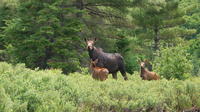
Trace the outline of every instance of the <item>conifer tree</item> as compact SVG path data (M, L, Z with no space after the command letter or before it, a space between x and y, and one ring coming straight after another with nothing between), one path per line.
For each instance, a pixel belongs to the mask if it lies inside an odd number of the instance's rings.
M12 46L10 49L10 55L13 54L13 58L15 62L26 63L26 66L32 68L38 67L43 69L52 67L57 68L62 68L65 73L72 72L76 71L80 65L80 61L82 54L76 49L82 47L82 43L81 38L79 38L77 34L80 30L82 24L75 18L72 16L78 11L73 8L67 8L63 9L62 6L68 3L68 1L62 0L51 0L47 1L35 0L19 0L19 7L17 8L17 12L16 17L8 21L7 22L7 26L4 30L4 40L6 40L7 44L11 44Z
M18 2L14 0L4 0L0 1L0 61L7 61L9 60L8 56L9 57L6 52L6 46L5 41L3 37L3 28L6 26L5 21L10 19L14 17L16 12L16 9Z
M143 2L140 7L134 8L134 13L132 14L135 19L136 23L140 26L142 26L143 32L144 33L142 36L149 39L153 40L153 44L152 44L155 51L159 49L159 45L161 40L173 40L174 38L192 34L193 32L194 34L195 30L189 30L178 27L186 22L185 21L183 17L184 16L184 12L179 8L179 1L177 0L156 0L152 1L150 0L146 0L148 1L143 1ZM167 42L171 42L173 41L169 41Z
M198 36L200 33L200 1L198 0L182 0L180 3L180 8L181 8L187 13L184 15L184 19L186 20L185 24L183 24L183 27L187 29L195 29L198 31L192 35L188 36L186 36L186 39L190 39L197 38L197 34Z

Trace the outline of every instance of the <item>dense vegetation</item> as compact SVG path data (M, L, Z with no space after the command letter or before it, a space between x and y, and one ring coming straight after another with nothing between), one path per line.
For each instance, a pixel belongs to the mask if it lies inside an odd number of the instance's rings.
M0 0L0 62L0 95L0 112L25 111L38 111L42 112L47 111L107 111L111 110L124 111L158 111L162 110L173 111L180 111L194 107L200 107L200 83L199 79L200 73L200 4L199 0ZM124 82L120 76L118 80L110 78L104 82L100 82L93 80L88 74L89 58L84 38L97 39L95 46L100 47L106 52L118 52L124 57L125 65L129 80ZM146 59L151 64L147 67L158 73L161 77L161 81L143 81L139 76L140 67L138 61ZM19 63L24 63L24 65L18 64Z
M38 67L41 69L52 68L61 68L65 74L78 71L83 67L87 67L88 63L88 56L85 47L84 38L98 38L96 46L102 48L107 52L119 52L124 56L127 72L132 73L139 70L138 59L146 59L150 60L151 64L156 63L161 66L152 68L155 70L162 72L166 71L165 64L158 63L155 59L160 58L162 61L162 53L166 51L164 49L174 50L172 48L180 45L187 46L179 49L186 51L191 56L184 59L179 59L184 61L179 63L189 62L190 70L189 75L200 75L199 65L200 66L199 46L200 31L199 27L200 19L200 4L198 0L145 0L80 0L51 0L47 1L33 0L2 0L0 7L0 43L1 55L0 60L15 64L18 63L25 63L27 67L34 69ZM180 76L184 71L178 71ZM184 58L185 54L179 54ZM163 63L171 64L167 61ZM163 52L159 52L161 48ZM180 65L184 67L188 65ZM176 70L176 67L172 69Z
M164 79L159 81L142 81L138 74L133 75L129 77L129 81L119 80L109 79L103 82L94 80L92 80L91 76L87 74L74 73L67 76L61 74L61 71L55 69L51 70L45 70L41 71L35 70L31 70L26 68L21 63L15 66L5 63L0 63L0 110L3 112L42 112L46 111L51 112L84 112L88 111L99 112L105 112L113 110L121 112L134 111L139 111L137 112L146 111L160 111L164 110L172 112L173 111L180 111L189 109L193 106L200 107L200 83L199 78L194 78L183 81L179 80L171 80L169 81Z

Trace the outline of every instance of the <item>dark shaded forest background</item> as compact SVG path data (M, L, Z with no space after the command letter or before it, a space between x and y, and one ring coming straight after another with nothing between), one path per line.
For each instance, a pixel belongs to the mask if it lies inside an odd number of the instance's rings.
M135 71L139 71L139 67L138 60L143 59L148 59L153 66L153 70L157 72L162 76L168 79L174 78L183 79L193 76L200 76L200 0L41 0L0 0L0 60L14 64L21 63L25 63L27 67L34 69L39 67L40 69L57 68L62 69L64 73L68 73L80 71L89 64L89 59L85 43L84 38L92 39L97 38L97 42L95 46L103 48L105 52L118 52L122 54L125 60L127 72L131 74Z

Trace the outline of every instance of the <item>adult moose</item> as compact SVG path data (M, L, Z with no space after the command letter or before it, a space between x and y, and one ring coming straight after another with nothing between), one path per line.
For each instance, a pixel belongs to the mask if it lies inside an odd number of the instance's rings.
M111 73L114 79L117 79L117 73L119 70L124 78L124 80L125 80L129 79L127 78L125 69L123 57L118 53L108 53L102 52L104 51L100 48L96 48L94 45L96 41L96 37L94 40L89 40L85 39L86 43L87 43L87 47L90 59L94 60L98 59L98 64L97 62L96 66L104 68L107 68L109 72L110 73Z

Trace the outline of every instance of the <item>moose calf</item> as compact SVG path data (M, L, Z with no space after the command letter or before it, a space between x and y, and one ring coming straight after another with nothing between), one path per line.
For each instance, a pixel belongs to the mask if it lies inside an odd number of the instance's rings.
M145 62L140 62L141 70L141 74L140 75L143 80L159 80L160 78L155 72L151 72L147 69L145 67Z
M94 61L91 60L91 64L90 64L92 71L92 77L95 79L103 81L107 79L108 77L109 72L108 69L99 67L96 66L97 62L98 64L98 59L97 59Z

